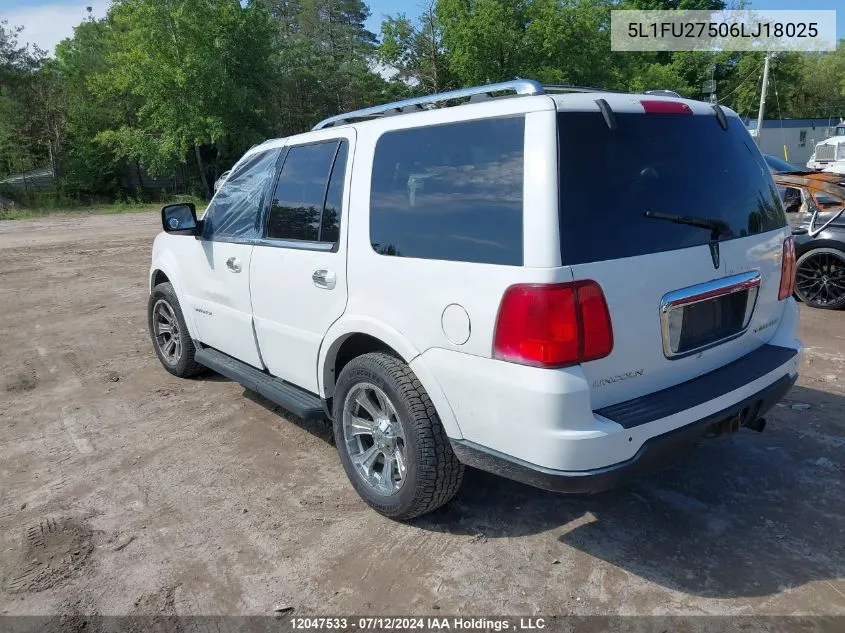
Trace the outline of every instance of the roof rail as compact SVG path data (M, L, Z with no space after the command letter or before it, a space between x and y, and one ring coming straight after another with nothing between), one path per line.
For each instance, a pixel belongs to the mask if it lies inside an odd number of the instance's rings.
M643 94L647 95L662 96L666 97L683 98L680 94L675 91L665 89L644 90Z
M601 88L576 86L574 85L544 85L543 88L548 92L564 92L587 93L601 92L614 93L622 92L617 90Z
M361 119L403 113L408 109L412 111L419 111L438 103L468 97L475 101L491 98L493 92L514 92L516 96L527 95L538 95L546 93L543 86L536 81L524 79L518 79L510 81L460 89L376 106L342 114L327 118L315 125L312 129L317 130L346 123L356 119Z

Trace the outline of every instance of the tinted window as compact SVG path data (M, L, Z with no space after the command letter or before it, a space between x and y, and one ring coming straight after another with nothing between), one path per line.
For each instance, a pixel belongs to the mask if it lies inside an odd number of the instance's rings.
M515 265L521 265L523 260L522 200L523 172L524 117L458 123L390 132L383 135L377 143L372 171L370 234L372 246L379 254L406 257Z
M233 171L212 200L204 216L203 236L209 239L224 241L247 241L260 236L260 215L268 196L272 181L276 173L276 164L281 150L277 148L247 156Z
M340 217L341 213L345 168L347 157L347 142L342 142L339 148L331 174L321 222L321 231L319 241L336 243L339 238Z
M336 241L338 232L346 151L346 142L340 143L344 149L335 167L335 160L339 147L339 141L320 143L294 147L290 149L284 163L275 192L270 212L267 234L269 238L312 241Z
M561 245L564 265L628 257L707 244L711 236L711 230L645 217L645 211L713 219L727 225L719 238L723 240L761 233L785 226L785 214L767 165L740 121L729 116L729 130L724 132L713 116L665 114L616 114L617 130L610 130L599 113L563 113L558 115L560 167Z

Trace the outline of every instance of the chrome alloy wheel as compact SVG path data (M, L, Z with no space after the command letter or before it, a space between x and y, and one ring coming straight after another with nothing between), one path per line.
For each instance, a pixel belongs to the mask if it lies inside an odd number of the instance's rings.
M172 308L165 299L158 299L153 308L153 325L156 344L168 364L175 365L179 362L182 354L182 340L178 321Z
M395 409L386 394L378 387L370 383L362 382L354 385L344 400L342 419L345 448L360 479L380 495L390 495L396 493L404 483L406 475L406 446L404 434Z

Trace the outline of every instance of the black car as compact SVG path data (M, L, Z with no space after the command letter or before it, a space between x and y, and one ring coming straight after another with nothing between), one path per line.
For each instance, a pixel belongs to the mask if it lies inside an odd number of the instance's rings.
M810 171L777 170L773 169L773 180L781 196L793 234L796 250L796 296L808 306L829 309L845 308L845 180L841 174ZM773 164L766 155L767 161L772 169Z
M800 214L792 225L797 257L795 293L799 299L809 306L818 308L835 309L845 307L845 216L841 209L836 211L826 211L815 214Z
M774 155L764 154L764 158L772 173L806 173L812 170L794 165Z

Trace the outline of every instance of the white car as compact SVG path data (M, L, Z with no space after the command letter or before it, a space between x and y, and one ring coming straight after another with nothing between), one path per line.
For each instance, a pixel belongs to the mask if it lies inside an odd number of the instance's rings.
M199 221L191 204L163 208L163 232L154 241L150 277L149 325L156 353L167 370L182 377L210 368L261 394L300 417L330 417L343 467L360 496L378 512L406 520L443 505L457 492L466 464L551 490L591 493L617 485L639 470L663 464L701 436L764 427L763 415L796 381L801 345L796 336L793 241L768 167L736 113L706 103L669 97L543 86L520 80L394 103L334 117L301 135L264 142L242 157ZM469 103L436 107L469 97Z

